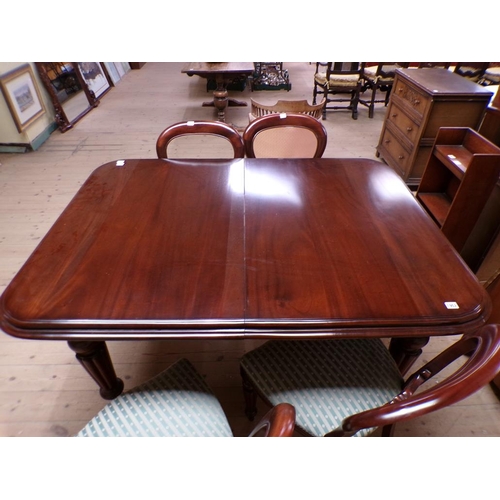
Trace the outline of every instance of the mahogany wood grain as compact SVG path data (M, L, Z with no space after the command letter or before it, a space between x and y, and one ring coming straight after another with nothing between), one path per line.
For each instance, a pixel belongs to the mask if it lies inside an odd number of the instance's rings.
M15 337L96 343L113 340L150 340L154 339L376 337L420 338L469 332L484 324L490 313L490 301L486 292L393 169L377 161L358 159L286 159L182 160L149 159L107 163L95 170L4 292L0 301L1 329ZM109 375L113 366L104 359L97 367ZM459 309L447 309L444 302L456 302Z

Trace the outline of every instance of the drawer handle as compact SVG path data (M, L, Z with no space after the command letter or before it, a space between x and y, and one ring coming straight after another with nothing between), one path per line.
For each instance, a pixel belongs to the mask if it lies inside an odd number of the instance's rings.
M405 158L404 155L399 155L398 159L402 160L403 159Z
M387 138L384 142L386 143L384 144L389 144L391 141L388 139Z
M416 105L420 104L420 100L416 99L414 102L415 104Z
M395 118L399 115L396 113L395 113L391 115L393 116L391 117Z
M401 86L398 90L399 92L403 92L403 88Z
M407 127L407 132L410 132L414 129L412 127Z

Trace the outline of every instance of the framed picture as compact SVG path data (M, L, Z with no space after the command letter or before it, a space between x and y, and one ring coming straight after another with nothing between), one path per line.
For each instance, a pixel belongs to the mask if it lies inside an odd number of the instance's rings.
M19 132L25 130L28 126L45 113L45 109L40 92L36 84L32 68L28 63L12 71L0 76L0 85L5 98L16 125Z
M77 62L81 74L90 91L94 93L95 97L98 98L108 90L110 89L110 84L101 63L97 62Z

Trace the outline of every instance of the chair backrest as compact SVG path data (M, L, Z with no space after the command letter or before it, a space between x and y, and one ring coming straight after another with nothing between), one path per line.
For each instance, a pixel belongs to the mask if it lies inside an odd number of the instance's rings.
M326 72L327 81L333 75L360 75L362 70L362 62L329 62L325 63L318 62L316 65L316 72Z
M401 393L389 403L380 407L347 417L342 424L342 428L331 432L327 436L351 435L362 429L383 426L391 425L399 421L409 420L443 408L458 402L468 397L489 383L500 370L500 325L492 324L483 327L475 332L464 336L433 359L408 378ZM415 394L416 390L425 382L462 356L469 356L461 366L451 374L427 390Z
M500 324L500 270L499 268L486 284L485 287L491 299L492 303L492 311L489 320L491 323L495 323Z
M309 104L307 100L278 100L274 105L268 105L259 103L253 99L251 99L251 107L250 120L252 121L256 118L270 114L289 113L306 114L318 119L320 119L322 114L322 110L326 100L324 97L323 100L318 104L313 105Z
M168 158L167 151L169 144L175 139L184 136L189 136L195 134L209 136L217 136L228 140L233 148L234 158L244 158L244 145L243 140L239 132L233 127L223 122L209 121L188 121L174 124L166 128L159 136L157 140L156 147L158 158Z
M438 68L449 69L449 68L451 64L450 62L419 62L417 66L417 68L421 69L424 68Z
M379 78L383 80L394 79L396 69L401 68L407 68L410 64L406 62L380 62L375 65L366 66L367 63L362 63L362 72L364 76L374 78Z
M321 157L326 147L327 139L327 132L321 122L311 116L303 114L296 114L283 113L279 114L270 114L256 119L249 124L243 134L246 155L250 158L317 158Z
M454 72L466 78L476 82L483 76L485 72L489 65L489 62L457 62L455 67Z

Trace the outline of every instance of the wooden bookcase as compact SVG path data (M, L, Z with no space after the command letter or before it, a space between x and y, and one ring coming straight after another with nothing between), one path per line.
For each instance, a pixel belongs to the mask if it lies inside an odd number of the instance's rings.
M459 253L462 249L474 227L500 175L500 149L471 128L453 127L439 129L433 148L416 194L417 198Z
M376 153L402 177L409 186L417 188L431 153L438 130L442 127L468 127L477 130L487 106L493 94L490 89L481 86L448 70L440 68L420 68L396 69L396 74Z

